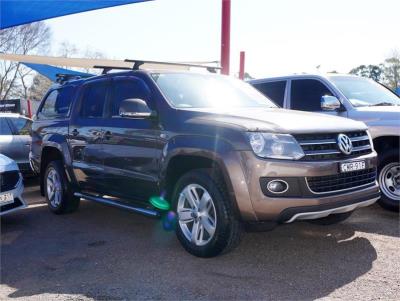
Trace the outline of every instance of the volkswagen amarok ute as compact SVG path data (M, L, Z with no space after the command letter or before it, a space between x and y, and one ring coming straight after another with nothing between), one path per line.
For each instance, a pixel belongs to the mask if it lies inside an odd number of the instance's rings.
M376 155L365 123L343 118L281 109L247 83L221 75L184 72L135 70L70 81L49 90L42 102L32 126L32 147L30 156L33 166L40 175L41 190L47 200L49 209L58 215L77 210L81 198L157 217L167 214L150 200L159 198L171 207L168 216L176 216L175 230L178 239L186 250L196 256L211 257L227 251L239 243L242 225L267 226L310 219L319 224L332 224L346 219L354 209L374 203L380 196L376 178Z

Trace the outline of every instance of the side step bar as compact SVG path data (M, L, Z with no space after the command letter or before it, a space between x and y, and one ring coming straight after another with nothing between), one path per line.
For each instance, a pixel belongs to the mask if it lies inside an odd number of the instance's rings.
M97 197L75 192L74 196L82 198L87 200L96 202L102 204L107 205L126 210L131 211L136 213L140 213L151 217L160 217L160 213L158 211L144 208L137 207L129 205L123 204L110 200L99 197Z

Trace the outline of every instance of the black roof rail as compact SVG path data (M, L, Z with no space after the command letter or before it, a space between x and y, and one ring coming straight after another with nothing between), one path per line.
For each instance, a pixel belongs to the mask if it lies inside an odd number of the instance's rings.
M109 71L114 70L130 70L134 69L130 67L125 67L109 66L99 66L97 65L92 67L98 69L103 69L102 74L107 74Z
M92 67L98 69L103 69L102 74L106 74L112 70L139 70L141 65L147 64L151 64L168 66L187 67L202 68L212 73L217 73L217 71L223 69L220 67L216 66L212 66L200 64L188 63L160 62L162 61L153 61L137 60L125 59L124 61L128 63L133 63L132 67L116 66L104 66L96 65ZM216 61L212 61L214 62L204 62L207 63L219 63Z
M123 61L134 63L134 64L132 68L134 70L138 70L141 65L146 64L152 64L168 66L169 66L190 67L207 69L209 72L216 73L217 71L222 69L221 67L204 65L200 64L185 63L165 62L155 61L135 60L130 59L126 59Z

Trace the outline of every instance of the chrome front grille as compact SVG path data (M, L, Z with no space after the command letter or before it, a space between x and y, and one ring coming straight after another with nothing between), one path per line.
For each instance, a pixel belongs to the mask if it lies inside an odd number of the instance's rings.
M302 160L327 160L338 159L336 160L351 158L372 152L372 149L369 137L366 131L359 131L355 132L348 132L342 133L349 137L353 145L353 150L351 154L347 155L343 154L339 149L337 143L337 136L341 133L312 134L304 134L294 135L294 136L304 151L305 155Z

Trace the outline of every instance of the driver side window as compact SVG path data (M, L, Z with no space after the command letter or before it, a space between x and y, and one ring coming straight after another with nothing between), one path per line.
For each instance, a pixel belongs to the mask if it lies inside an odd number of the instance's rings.
M291 109L297 110L308 111L321 111L321 100L322 96L333 96L330 90L321 82L317 80L308 79L300 80L292 80L291 87Z
M119 112L120 106L123 100L128 99L140 99L149 104L150 93L148 88L142 80L125 78L126 79L117 79L113 81L113 97L111 105L111 116L119 116Z

